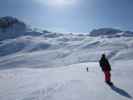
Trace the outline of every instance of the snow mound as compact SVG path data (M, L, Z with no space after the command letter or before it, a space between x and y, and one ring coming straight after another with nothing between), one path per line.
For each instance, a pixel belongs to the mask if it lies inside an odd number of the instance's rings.
M0 47L0 67L3 68L17 67L24 67L24 63L28 65L28 67L36 68L43 67L41 66L42 64L44 68L48 67L61 66L87 62L95 62L99 60L102 53L106 53L108 58L112 61L121 60L125 60L125 59L129 60L133 59L133 53L132 51L133 47L132 42L133 44L133 38L131 37L110 38L93 37L87 36L69 35L62 35L54 37L46 37L43 35L39 35L41 36L24 36L13 39L6 40L1 42ZM17 63L21 63L19 62L24 62L19 65L17 65Z
M44 39L46 38L40 37L26 36L22 36L24 37L19 37L15 39L11 39L6 41L2 41L4 42L0 45L0 56L4 56L15 53L22 52L31 52L35 51L44 50L50 48L51 45L53 45L49 43Z

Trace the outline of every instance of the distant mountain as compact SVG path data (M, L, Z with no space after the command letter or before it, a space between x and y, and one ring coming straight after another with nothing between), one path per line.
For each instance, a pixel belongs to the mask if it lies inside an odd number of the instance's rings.
M21 21L20 21L17 19L13 17L5 16L7 17L4 17L0 18L0 40L3 40L17 37L21 35L25 34L26 30L27 32L27 27L25 23Z
M13 17L7 16L5 17L1 17L0 20L0 28L5 29L9 28L10 27L14 27L15 25L16 24L20 26L20 24L22 29L22 25L24 30L26 27L26 25L22 22L15 18Z
M59 66L77 63L92 61L98 61L102 53L107 53L109 59L114 60L125 59L129 59L127 60L133 59L133 32L127 31L122 31L117 29L109 28L105 28L93 30L90 34L77 34L71 33L73 34L67 34L50 32L45 30L41 31L37 29L32 29L28 28L26 24L23 22L18 20L18 19L11 17L4 17L0 18L0 58L6 59L6 57L10 59L7 61L14 60L13 62L18 62L17 56L18 57L20 57L20 61L25 62L29 64L35 63L38 64L38 61L41 62L46 65L51 66L55 65ZM115 38L118 37L120 38Z
M45 33L51 33L49 31L45 30L43 32L39 32L36 30L30 28L23 22L14 17L8 16L4 17L1 17L0 20L0 41L8 39L11 39L26 35L30 35L35 36L41 35Z
M99 29L95 29L91 31L89 35L92 36L100 36L113 37L117 37L124 36L128 37L129 35L129 37L132 36L133 36L133 32L129 31L122 31L118 29L110 28L101 28Z
M32 36L38 36L43 35L45 37L53 38L58 37L63 35L63 33L58 33L50 32L46 30L40 31L37 29L32 29L27 26L23 21L21 21L14 17L8 16L4 17L1 17L0 20L0 41L8 39L13 39L18 37L27 35ZM120 36L129 37L133 37L133 32L129 31L122 31L118 29L110 28L101 28L99 29L95 29L90 32L89 35L90 36L96 37L97 36L102 36L110 38L117 37L122 37Z

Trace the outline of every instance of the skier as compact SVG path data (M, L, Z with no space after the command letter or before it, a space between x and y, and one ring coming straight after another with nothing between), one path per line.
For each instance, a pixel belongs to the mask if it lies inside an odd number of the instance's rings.
M111 67L109 63L108 59L107 59L105 54L102 54L102 56L99 62L101 68L104 73L105 77L105 82L110 85L114 85L113 84L111 81L111 75L110 70L111 72Z
M87 66L86 70L88 73L89 70Z

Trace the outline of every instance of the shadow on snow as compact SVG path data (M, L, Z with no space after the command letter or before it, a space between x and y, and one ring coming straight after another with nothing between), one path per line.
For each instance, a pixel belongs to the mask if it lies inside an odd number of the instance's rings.
M110 86L111 89L120 95L128 98L132 98L132 97L129 93L122 89L114 85Z

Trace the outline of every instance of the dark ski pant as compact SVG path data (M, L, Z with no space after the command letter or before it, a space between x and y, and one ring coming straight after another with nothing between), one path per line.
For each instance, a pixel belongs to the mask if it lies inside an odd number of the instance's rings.
M110 71L104 71L105 79L106 83L107 81L110 82L111 80L111 75Z

